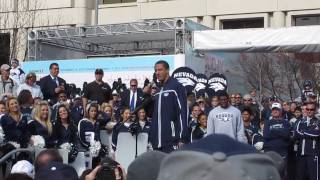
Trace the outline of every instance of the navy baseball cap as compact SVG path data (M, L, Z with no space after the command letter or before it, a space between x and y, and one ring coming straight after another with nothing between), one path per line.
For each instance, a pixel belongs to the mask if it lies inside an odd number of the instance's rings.
M214 134L206 137L193 143L184 145L180 150L172 152L162 159L157 180L177 179L190 180L200 179L203 180L246 180L251 179L260 180L264 179L275 180L280 180L279 168L283 163L282 157L274 153L272 155L260 153L250 146L246 144L237 141L225 135L219 134Z
M95 70L95 74L104 74L104 71L101 69L99 68Z
M226 135L220 134L212 134L198 141L192 142L194 143L184 145L180 150L197 151L205 153L212 154L216 152L222 152L226 154L227 156L232 155L238 154L257 153L258 151L254 148L253 147L235 140Z
M68 165L62 163L56 162L52 162L47 165L43 167L40 167L35 176L35 180L79 180L77 173L74 168Z

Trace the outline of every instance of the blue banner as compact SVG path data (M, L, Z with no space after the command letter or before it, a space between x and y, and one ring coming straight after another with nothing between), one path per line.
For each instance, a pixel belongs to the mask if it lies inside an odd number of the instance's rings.
M60 68L60 73L73 73L90 72L94 72L96 68L100 68L107 72L112 72L135 71L153 71L155 63L160 60L164 60L168 62L170 67L174 67L174 55L162 55L164 56L158 55L160 56L145 56L123 57L97 58L91 59L77 59L71 60L37 61L30 61L22 63L22 67L25 72L33 72L41 74L49 74L49 67L51 63L58 63Z

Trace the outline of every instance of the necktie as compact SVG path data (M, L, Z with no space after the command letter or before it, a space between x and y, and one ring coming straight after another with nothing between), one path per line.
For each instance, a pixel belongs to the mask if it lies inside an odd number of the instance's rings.
M130 103L130 110L133 112L135 108L134 105L135 107L135 93L133 93L132 96Z
M59 85L59 84L57 80L57 77L54 77L53 80L57 85L58 87Z

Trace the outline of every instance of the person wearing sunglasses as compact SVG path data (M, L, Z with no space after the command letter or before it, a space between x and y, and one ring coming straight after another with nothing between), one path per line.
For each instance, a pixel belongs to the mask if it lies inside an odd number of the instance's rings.
M288 153L288 149L290 141L290 125L288 121L284 119L282 115L283 111L282 107L280 103L273 103L271 107L271 115L270 120L266 120L265 123L263 133L264 143L263 147L265 152L272 151L276 152L281 155L282 159L283 157L285 167L287 167ZM284 175L283 173L283 178L286 179L286 169Z
M299 142L298 150L296 180L302 180L307 178L313 180L319 179L319 164L320 144L319 140L320 136L320 120L315 117L316 111L316 103L308 102L305 109L307 117L306 117L299 121L296 127L295 133L295 137Z
M131 112L132 112L138 107L142 104L143 98L143 92L141 88L138 88L138 83L137 79L131 79L130 82L130 88L124 91L121 95L121 101L120 106L122 110L125 107L129 107Z

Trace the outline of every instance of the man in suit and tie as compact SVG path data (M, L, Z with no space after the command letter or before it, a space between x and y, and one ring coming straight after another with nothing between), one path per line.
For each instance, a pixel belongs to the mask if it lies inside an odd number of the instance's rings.
M59 65L56 63L52 63L49 68L50 70L50 74L40 79L40 84L41 90L43 94L44 100L46 100L50 101L50 103L54 104L56 103L58 98L58 94L65 91L66 89L66 81L58 76L59 72Z
M130 82L130 89L125 90L121 95L121 109L125 107L129 107L132 113L137 107L138 107L142 104L143 98L143 93L142 89L138 88L138 83L137 79L131 79Z

